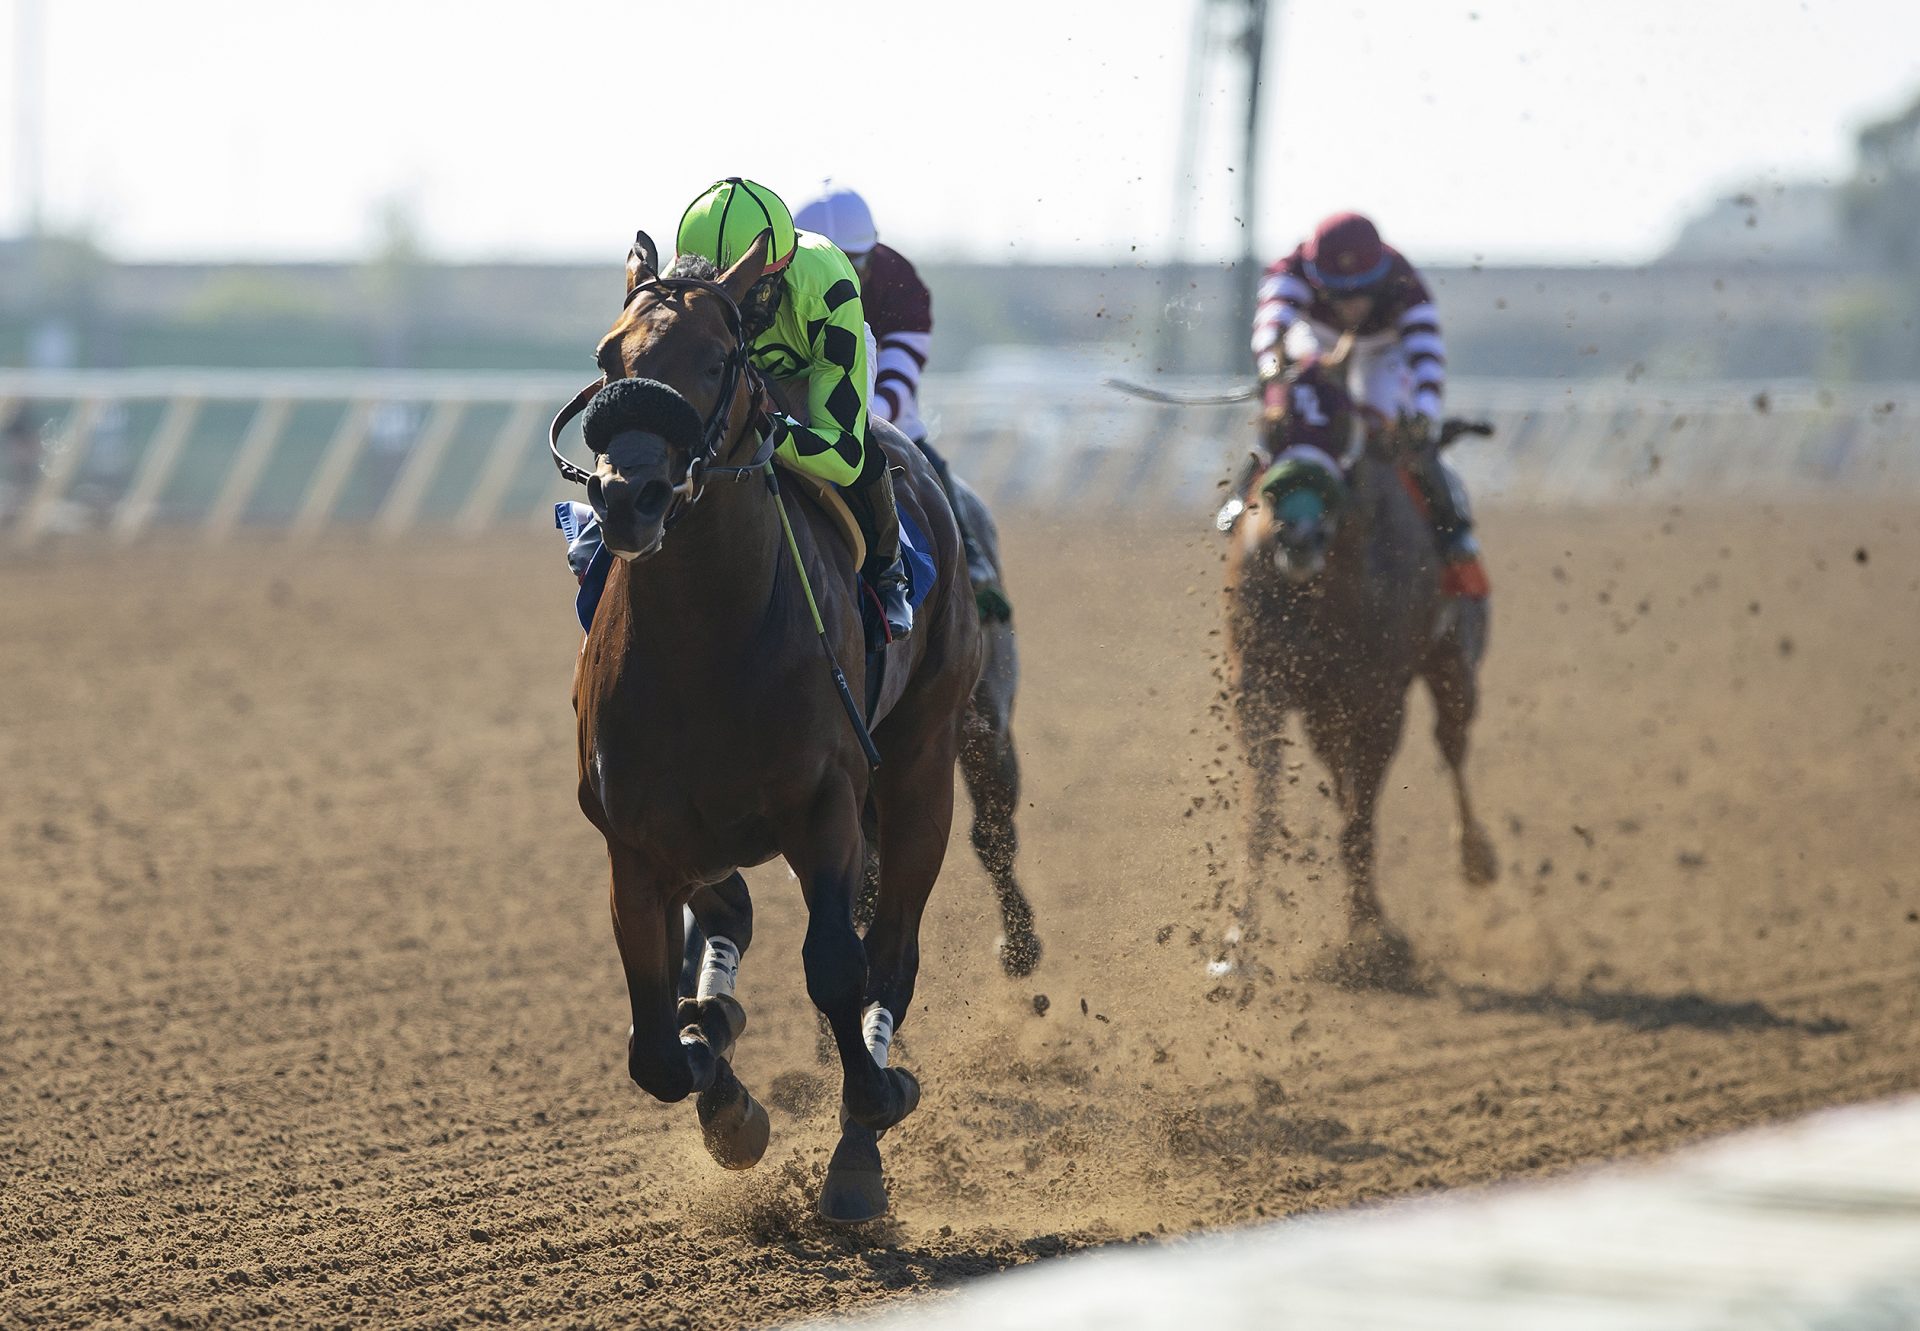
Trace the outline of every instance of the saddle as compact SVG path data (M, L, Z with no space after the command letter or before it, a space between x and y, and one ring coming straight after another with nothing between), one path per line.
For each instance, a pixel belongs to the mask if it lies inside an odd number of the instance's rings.
M776 455L775 462L785 478L809 495L824 509L853 554L855 571L854 592L860 610L868 655L875 665L890 641L880 602L859 572L867 561L867 544L859 523L838 486L796 468ZM923 604L935 581L936 571L928 542L910 510L899 508L901 549L909 584L908 600L916 610ZM869 678L877 682L881 671L870 667Z
M852 551L856 571L864 566L867 552L865 539L859 524L838 487L823 479L803 472L776 454L773 460L785 478L810 495L831 517Z

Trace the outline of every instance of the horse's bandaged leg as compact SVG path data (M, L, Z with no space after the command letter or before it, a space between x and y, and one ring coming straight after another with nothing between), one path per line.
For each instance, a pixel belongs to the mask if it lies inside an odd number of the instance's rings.
M890 1011L878 1002L873 1002L865 1010L862 1023L864 1040L876 1064L883 1069L889 1065L890 1047L894 1030L894 1018Z
M708 938L702 957L696 993L697 999L704 1000L723 995L731 997L734 993L741 959L740 948L730 939L720 935Z

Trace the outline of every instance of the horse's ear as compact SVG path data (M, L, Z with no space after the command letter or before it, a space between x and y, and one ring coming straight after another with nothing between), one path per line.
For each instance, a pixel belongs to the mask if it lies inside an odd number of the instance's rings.
M737 303L744 299L747 292L765 272L767 255L773 240L772 229L762 231L737 262L719 276L719 282Z
M638 286L658 276L657 252L654 241L642 230L636 232L635 241L629 252L626 265L626 292L629 298Z

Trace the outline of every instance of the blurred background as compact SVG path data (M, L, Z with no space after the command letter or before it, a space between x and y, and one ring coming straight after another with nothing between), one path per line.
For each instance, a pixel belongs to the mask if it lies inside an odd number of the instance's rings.
M499 482L506 506L539 491L537 422L513 408L564 395L614 311L624 250L637 226L669 239L685 202L718 174L750 174L799 202L829 175L866 193L884 239L919 265L935 295L936 336L926 398L950 450L962 455L1010 429L1049 451L1063 430L1108 452L1166 448L1146 412L1093 392L1101 374L1242 376L1257 272L1336 209L1366 210L1436 291L1461 408L1514 411L1506 444L1521 448L1529 410L1576 408L1596 422L1664 403L1649 431L1751 403L1884 415L1919 368L1920 10L1888 0L1580 4L1156 0L1108 22L1079 7L978 3L881 13L862 5L739 3L698 31L660 4L346 4L7 0L0 61L9 73L0 176L0 391L6 405L6 515L24 513L52 448L70 473L27 520L38 531L75 523L71 502L134 503L149 520L283 521L299 513L334 441L341 488L315 520L371 515L422 437L522 443L534 469ZM92 377L165 367L438 373L437 379ZM1196 501L1239 419L1182 422L1196 460L1169 493ZM244 459L251 429L277 493L228 494L192 472ZM1853 424L1778 445L1825 458L1863 446ZM418 486L476 522L477 510L422 475ZM1590 447L1557 450L1575 471Z
M0 360L43 368L185 365L579 369L602 326L633 228L668 237L686 201L718 174L750 174L797 200L830 175L868 194L885 240L923 266L939 298L938 370L979 370L1011 348L1068 349L1198 371L1242 371L1245 340L1216 326L1257 274L1332 210L1365 210L1438 286L1459 372L1491 377L1792 377L1840 381L1904 378L1920 363L1920 250L1910 222L1920 190L1920 12L1890 0L1579 4L1149 0L1119 22L1093 21L1084 8L984 1L885 14L857 4L737 4L697 33L661 4L345 4L7 0L7 133L0 145Z

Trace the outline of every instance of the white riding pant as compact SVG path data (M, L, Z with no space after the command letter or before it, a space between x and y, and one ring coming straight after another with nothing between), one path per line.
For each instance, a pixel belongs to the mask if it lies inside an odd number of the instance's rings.
M1348 364L1347 390L1352 399L1373 409L1390 422L1411 411L1412 378L1396 332L1390 330L1356 339ZM1297 361L1309 355L1325 355L1336 346L1341 335L1336 329L1302 318L1288 328L1283 343L1288 361Z
M1412 412L1412 377L1396 332L1388 330L1356 339L1349 359L1347 387L1350 398L1376 411L1388 422ZM1283 343L1288 360L1293 361L1330 351L1338 342L1341 333L1331 327L1303 318L1289 327ZM1435 459L1463 520L1471 516L1465 486L1458 475L1443 459Z

